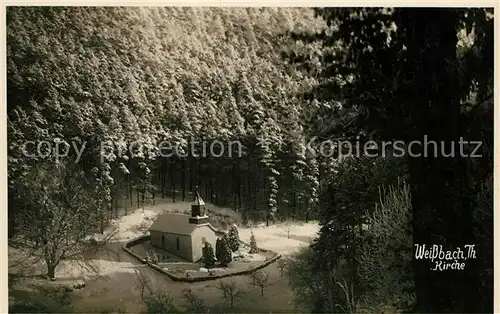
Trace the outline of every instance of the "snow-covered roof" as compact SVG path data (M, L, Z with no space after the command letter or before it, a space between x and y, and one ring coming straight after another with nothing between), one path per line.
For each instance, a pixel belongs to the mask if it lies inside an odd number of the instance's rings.
M168 213L164 213L159 215L151 226L150 230L176 234L186 235L190 235L198 225L189 223L189 215Z

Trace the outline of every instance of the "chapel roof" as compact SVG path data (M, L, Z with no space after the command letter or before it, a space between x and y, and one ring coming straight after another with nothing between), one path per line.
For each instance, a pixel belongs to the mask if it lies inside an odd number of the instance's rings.
M189 215L182 214L166 213L161 213L156 219L152 225L151 224L150 230L176 234L186 235L190 235L198 225L189 223Z

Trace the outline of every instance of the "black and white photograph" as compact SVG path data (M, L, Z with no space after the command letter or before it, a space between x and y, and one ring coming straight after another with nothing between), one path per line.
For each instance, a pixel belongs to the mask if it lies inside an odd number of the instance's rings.
M10 313L494 313L494 67L494 6L413 7L409 6L309 6L226 6L218 2L211 6L127 5L79 6L4 5L5 67L6 185L6 252L8 256L8 292L4 294Z

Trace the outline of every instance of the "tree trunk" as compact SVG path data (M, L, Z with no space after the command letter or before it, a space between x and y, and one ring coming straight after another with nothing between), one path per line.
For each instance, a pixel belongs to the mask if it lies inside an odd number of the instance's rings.
M202 180L201 165L201 159L197 158L195 159L197 168L197 172L198 188L201 189Z
M165 172L166 174L166 169L165 162L166 164L166 159L163 157L161 160L161 196L163 199L165 196L165 183L166 179Z
M54 280L55 278L55 271L57 264L55 263L50 262L46 262L47 264L47 275L48 279Z
M209 183L208 185L207 180L205 176L204 175L203 181L205 188L205 199L208 200L209 198L210 193L209 190Z
M214 189L213 184L214 186L214 181L212 177L213 174L211 173L211 169L210 172L209 186L210 196L210 201L213 205L215 203L214 200Z
M309 221L309 201L306 201L305 204L305 222L308 223Z
M186 175L186 162L185 158L182 158L181 161L181 176L182 194L182 199L183 203L185 201L186 191L186 181L185 183Z
M172 189L172 198L174 204L176 201L176 189L175 182L173 182Z
M118 206L119 200L119 193L118 195L119 191L117 187L114 199L115 203L114 202L115 206L115 218L118 218L119 214L119 204Z
M425 135L429 141L449 144L453 142L458 143L463 131L460 124L460 101L456 96L457 76L449 65L456 63L456 31L457 11L449 10L422 10L416 13L413 9L402 9L401 28L412 32L405 43L407 47L408 55L404 70L413 81L417 82L406 106L410 111L413 129L408 140L423 141ZM466 160L462 157L454 158L446 158L440 155L439 147L436 154L424 157L423 148L418 145L420 157L412 157L409 161L412 192L413 224L413 237L415 245L443 245L443 250L452 250L475 241L472 231L471 203L469 199L470 192L465 171ZM434 264L427 261L414 259L415 284L417 300L416 312L479 312L481 307L478 294L480 284L474 260L467 260L467 271L433 271Z
M247 178L247 203L248 201L247 210L249 211L251 210L252 202L252 196L251 177L251 157L249 154L248 159Z
M254 212L257 212L257 208L258 208L257 204L259 200L258 198L259 188L258 184L261 178L261 173L260 168L258 163L256 163L256 166L258 169L257 177L255 179L256 182L254 182L253 187L253 208ZM262 217L260 211L259 213L259 221Z
M118 218L118 197L119 199L118 192L119 191L118 184L118 172L115 166L113 166L112 170L114 182L113 187L113 191L111 207L111 213L114 211L115 218ZM110 219L111 217L112 219L112 214L111 215Z
M141 193L141 205L144 212L144 203L145 199L146 187L146 181L145 183L144 181L143 186Z
M189 177L189 191L192 192L193 190L194 173L194 169L193 157L190 152L188 158L190 159L188 159Z
M100 227L99 228L100 233L103 234L104 232L104 215L101 207L100 217L99 220L100 221L99 224Z
M236 186L236 191L238 202L237 208L239 212L240 211L242 207L241 192L242 181L241 176L242 176L241 172L240 165L241 160L238 160L237 163L237 168L236 173L237 177Z
M139 185L137 181L136 182L136 191L137 205L137 209L141 208L140 207L140 196Z
M175 199L176 193L175 188L174 171L174 160L172 159L170 159L170 185L172 196L173 201L175 204Z
M130 174L126 177L128 177L128 187L130 198L129 196L130 202L130 206L134 205L133 204L132 198L133 194L131 182L131 174Z
M237 180L235 180L236 172L236 164L233 160L233 164L231 174L231 192L233 200L233 210L236 211L237 211L237 190L236 186L237 184Z

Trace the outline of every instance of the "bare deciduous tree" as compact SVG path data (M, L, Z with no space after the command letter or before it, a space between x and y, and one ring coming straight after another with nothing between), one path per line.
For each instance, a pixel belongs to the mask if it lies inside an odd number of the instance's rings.
M182 290L183 296L186 301L186 303L185 307L188 312L193 313L204 313L206 310L202 300L197 296L194 293L191 289L187 288Z
M250 274L249 277L253 286L258 287L260 288L261 296L265 295L264 294L264 288L268 286L269 282L269 274L262 271L257 271Z
M282 258L280 258L277 262L277 266L280 270L281 277L285 276L284 275L284 270L287 265L286 261Z
M28 251L30 255L44 260L47 266L47 274L50 279L54 279L56 268L62 260L71 259L79 262L81 266L93 268L88 258L106 244L112 234L103 235L97 240L90 236L94 227L98 225L100 209L90 182L80 170L58 163L45 163L34 166L19 184L18 188L24 205L21 213L17 218L17 233L14 241L18 246Z
M350 286L345 279L342 279L342 281L336 281L337 285L341 288L344 294L345 298L345 302L346 306L343 306L339 304L335 304L340 308L341 308L343 312L348 313L355 313L356 311L356 304L354 294L353 284L351 281Z
M218 287L217 287L223 294L223 296L224 300L229 301L230 308L234 308L234 302L235 300L243 295L243 291L239 289L236 287L236 283L233 281L228 282L220 281L220 283Z
M134 268L134 271L137 277L137 282L136 287L139 288L141 295L141 299L146 306L147 310L146 313L177 313L179 312L174 303L174 300L172 296L170 291L167 290L165 286L163 287L152 286L150 282L143 272L139 270Z
M141 299L144 300L153 293L152 289L146 277L141 271L134 268L134 271L137 277L137 287L140 291L141 295Z
M172 296L170 292L165 289L161 289L151 294L145 298L144 302L147 308L147 313L179 313L179 311L176 307Z
M284 225L286 230L287 238L290 239L291 233L293 230L295 226L294 222L292 218L288 217L284 222Z

